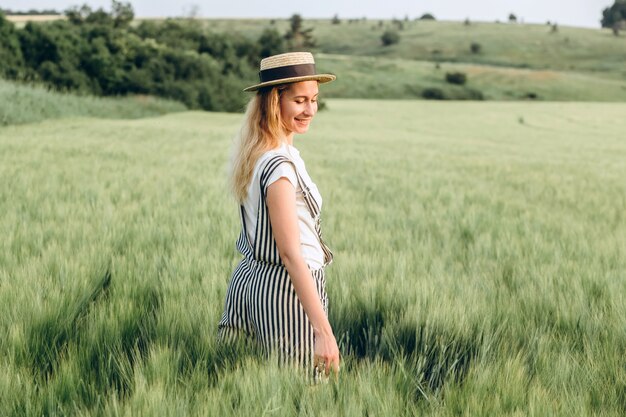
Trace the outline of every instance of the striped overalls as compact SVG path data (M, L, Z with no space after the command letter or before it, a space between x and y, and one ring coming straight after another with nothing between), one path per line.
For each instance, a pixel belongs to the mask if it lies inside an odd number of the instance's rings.
M292 364L309 369L313 369L314 339L312 327L297 296L287 271L280 257L272 232L269 215L265 199L265 192L268 179L279 164L286 162L293 165L304 200L315 223L315 227L324 256L324 266L312 272L313 279L326 314L328 314L328 301L325 289L324 267L331 263L333 255L322 239L320 228L320 209L293 162L283 155L278 155L269 159L262 171L260 178L261 195L256 226L254 246L250 244L246 228L243 204L241 209L242 230L236 244L237 248L244 256L233 272L227 291L224 311L218 327L218 337L220 341L231 341L242 335L254 338L267 354L277 353L281 364Z

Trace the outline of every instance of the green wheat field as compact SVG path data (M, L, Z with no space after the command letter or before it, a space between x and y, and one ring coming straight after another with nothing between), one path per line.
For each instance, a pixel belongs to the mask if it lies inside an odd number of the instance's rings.
M69 118L0 127L0 415L5 416L483 416L622 416L626 405L626 103L376 101L327 99L328 110L319 113L309 133L295 140L324 197L323 231L336 256L327 275L331 320L344 357L339 381L312 386L293 369L282 369L252 353L242 354L218 347L215 338L230 273L240 256L233 247L240 228L236 203L227 195L226 176L231 140L241 120L241 114L185 112L134 120Z

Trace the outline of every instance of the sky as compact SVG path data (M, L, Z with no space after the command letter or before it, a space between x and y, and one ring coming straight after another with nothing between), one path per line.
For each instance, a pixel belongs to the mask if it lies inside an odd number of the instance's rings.
M426 0L419 1L403 0L317 0L304 2L291 0L182 0L178 1L150 0L130 0L137 17L173 17L188 16L191 10L197 10L197 17L214 18L250 18L259 17L286 18L298 12L304 18L330 18L336 14L341 18L363 18L376 19L403 18L408 15L412 19L428 12L434 14L438 20L463 20L467 18L476 21L506 21L510 13L514 13L520 21L527 23L545 23L549 21L563 25L599 28L602 10L613 4L614 0ZM110 4L110 0L0 0L0 8L25 11L32 9L54 9L61 12L71 6L87 4L93 8L101 7L108 11Z

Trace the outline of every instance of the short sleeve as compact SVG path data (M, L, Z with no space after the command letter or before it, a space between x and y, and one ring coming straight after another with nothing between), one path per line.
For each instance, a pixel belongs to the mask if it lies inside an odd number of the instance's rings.
M265 186L265 192L267 189L267 187L281 178L287 178L297 191L298 187L298 183L296 173L294 168L292 164L288 162L281 162L274 170L268 179Z

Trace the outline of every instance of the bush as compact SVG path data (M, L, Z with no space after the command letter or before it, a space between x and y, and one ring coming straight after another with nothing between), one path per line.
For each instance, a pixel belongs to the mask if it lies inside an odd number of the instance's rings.
M465 84L467 80L467 76L465 73L461 72L450 72L446 73L445 78L446 82L453 84L459 85L463 85Z
M436 20L436 18L430 13L425 13L418 19L421 20Z
M381 40L383 44L383 46L388 46L393 44L397 44L399 42L400 38L399 34L395 31L391 30L386 30L381 37Z
M475 54L479 54L480 53L482 48L480 43L474 42L472 42L470 46L470 49L471 53Z
M443 91L439 88L435 87L428 87L430 88L425 88L422 92L422 97L426 99L439 100L445 100L445 96Z

